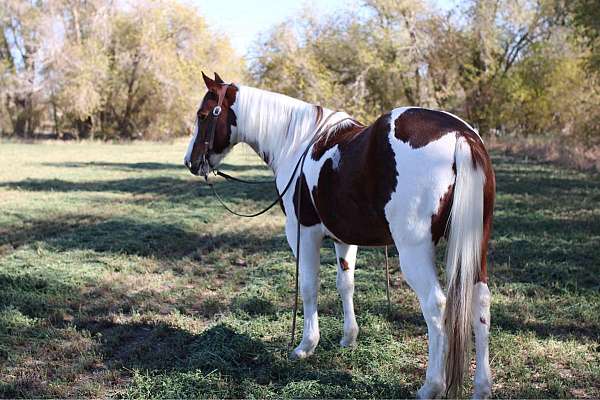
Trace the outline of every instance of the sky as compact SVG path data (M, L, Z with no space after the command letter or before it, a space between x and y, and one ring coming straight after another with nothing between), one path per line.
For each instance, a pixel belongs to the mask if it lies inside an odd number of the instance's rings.
M258 38L260 34L267 31L273 26L298 12L306 3L324 13L329 13L338 9L355 8L361 3L357 0L254 0L191 0L192 4L198 8L201 14L205 16L210 26L227 32L233 46L240 55L245 55L250 45ZM428 0L433 4L444 9L451 9L457 0Z

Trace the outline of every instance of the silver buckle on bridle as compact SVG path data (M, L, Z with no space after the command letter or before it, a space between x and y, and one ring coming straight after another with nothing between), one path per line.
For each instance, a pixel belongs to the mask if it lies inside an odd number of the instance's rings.
M206 182L208 183L208 175L211 171L210 164L208 161L206 152L201 157L200 166L201 170L205 173L201 176L203 176ZM208 168L204 167L208 166Z
M220 114L222 110L222 108L221 107L217 105L217 107L216 105L212 112L213 114L213 116L218 117Z

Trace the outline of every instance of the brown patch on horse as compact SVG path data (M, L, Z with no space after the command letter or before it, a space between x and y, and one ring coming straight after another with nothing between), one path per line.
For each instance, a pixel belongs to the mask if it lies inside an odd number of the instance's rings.
M300 178L296 180L295 191L294 190L293 200L294 208L296 216L302 225L307 226L315 225L321 222L318 214L312 201L306 179L304 174L301 174ZM300 213L298 209L298 201L299 191L300 193Z
M315 124L317 127L320 123L322 119L323 115L323 110L322 106L318 105L315 105L316 111L316 119Z
M391 121L389 113L379 118L375 123L367 128L352 126L341 129L334 134L318 148L313 150L313 158L319 159L327 149L334 145L338 145L339 164L335 166L331 158L325 161L319 174L318 183L312 192L316 207L323 223L334 236L345 243L368 246L378 246L394 244L385 214L384 209L397 185L397 176L395 158L388 136Z
M404 111L395 121L395 137L408 144L415 149L425 146L430 143L439 139L446 134L452 132L458 132L471 131L470 127L458 119L444 112L420 108L411 108Z
M311 158L314 160L319 160L327 150L337 145L350 142L358 135L366 129L365 127L356 121L355 124L342 128L337 129L333 133L324 135L315 142L311 154Z
M343 271L348 271L349 269L349 264L343 257L339 257L339 262L340 266Z
M441 237L443 236L447 238L447 226L450 213L452 205L454 185L450 184L446 192L440 199L439 205L436 213L432 215L431 220L431 231L433 243L437 245Z

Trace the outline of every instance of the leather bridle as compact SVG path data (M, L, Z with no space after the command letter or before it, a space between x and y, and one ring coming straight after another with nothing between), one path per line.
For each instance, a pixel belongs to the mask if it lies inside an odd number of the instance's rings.
M196 140L202 140L204 145L202 152L198 157L193 157L195 151L192 151L191 164L199 163L199 170L204 172L203 176L208 181L208 173L213 170L209 160L209 155L213 150L214 146L215 136L218 119L222 112L223 101L230 84L222 84L217 92L217 104L208 114L198 114L198 136ZM205 165L209 168L204 168Z

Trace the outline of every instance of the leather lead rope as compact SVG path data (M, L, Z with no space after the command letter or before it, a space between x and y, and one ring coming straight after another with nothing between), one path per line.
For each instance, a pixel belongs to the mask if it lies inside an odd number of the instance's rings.
M288 345L288 351L294 345L297 321L297 317L299 294L299 276L301 232L300 214L301 210L302 185L300 181L303 171L304 163L309 150L321 137L326 130L323 130L330 118L338 112L333 112L316 128L314 136L309 143L296 164L291 176L284 189L270 205L258 212L251 214L241 214L229 208L215 189L212 183L208 181L208 177L205 176L207 185L212 189L213 193L221 205L229 212L237 216L250 218L258 216L265 213L281 201L291 186L295 176L299 168L298 181L298 195L296 201L296 210L298 210L297 221L297 229L295 273L295 289L291 330L290 341ZM390 285L388 255L388 249L385 245L386 292L388 307L388 314L391 314ZM234 177L220 171L216 170L215 174L229 180L247 184L255 184L272 183L275 181L249 181ZM356 121L351 118L345 118L335 123L338 124L347 120Z
M295 341L295 336L297 319L297 315L299 295L299 275L300 253L300 243L301 225L300 221L301 211L302 185L303 187L301 180L305 157L303 157L300 167L300 173L298 179L298 195L296 201L296 208L298 213L297 218L297 229L296 252L295 275L295 290L293 307L292 322L290 341L288 345L288 354Z
M276 205L279 201L283 200L284 196L291 186L300 166L303 168L305 159L311 147L322 135L327 130L322 130L333 115L337 114L337 112L332 112L315 130L314 135L297 162L287 183L284 189L270 205L258 212L251 214L242 214L231 209L217 192L213 184L208 180L208 176L205 176L206 184L211 188L213 193L219 202L227 211L236 216L250 218L262 215ZM249 181L234 177L230 175L217 170L213 171L216 175L224 177L225 179L248 184L254 184L271 183L271 181ZM338 124L347 120L355 121L348 117L336 122ZM301 168L299 176L303 173Z
M301 179L303 172L304 163L309 150L312 146L321 136L325 130L321 131L325 126L331 117L337 113L335 111L325 119L316 130L315 135L307 147L300 160L300 169L297 180L298 184L298 195L296 200L297 220L297 230L296 251L295 274L295 290L293 308L290 341L288 345L288 354L295 341L295 335L296 329L299 294L299 276L300 254L300 247L301 221L300 223L301 212L302 184ZM338 124L351 118L345 118L337 122Z
M240 178L234 177L228 174L218 170L215 173L215 174L224 178L227 180L234 181L246 184L271 184L275 183L275 180L265 181L255 181L245 180Z
M391 315L391 310L390 289L390 278L389 269L388 250L388 246L385 246L385 262L386 284L387 307L388 317L392 316Z

